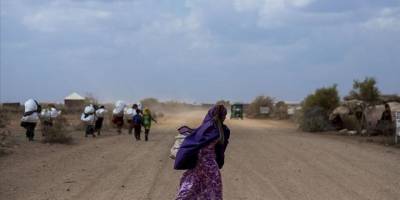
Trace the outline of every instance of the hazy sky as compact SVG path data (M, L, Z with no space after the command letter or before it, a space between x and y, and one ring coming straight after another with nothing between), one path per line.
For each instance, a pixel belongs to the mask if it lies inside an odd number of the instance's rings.
M62 101L63 97L74 91L84 94L89 91L102 101L122 99L131 101L147 97L203 102L212 102L221 98L236 101L249 101L257 95L268 95L285 100L300 100L316 88L337 83L342 95L347 94L351 87L353 79L362 79L366 76L373 76L377 78L379 86L384 93L400 93L400 0L157 0L0 0L1 4L1 84L0 101L23 101L33 96L40 101Z

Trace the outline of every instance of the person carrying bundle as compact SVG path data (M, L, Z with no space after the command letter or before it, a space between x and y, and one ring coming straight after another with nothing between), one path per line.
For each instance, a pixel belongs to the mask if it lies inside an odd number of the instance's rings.
M143 124L145 131L145 141L148 141L148 137L150 130L152 121L154 121L156 123L158 122L152 117L151 112L148 108L145 108L143 114Z
M136 141L137 141L141 140L140 133L141 135L141 131L143 120L143 118L141 112L137 111L135 115L133 117L132 121L134 129L134 134Z
M42 136L46 136L45 135L49 129L53 126L54 121L61 113L61 111L58 111L53 104L49 104L48 108L42 110L40 116L42 128Z
M41 107L36 100L30 99L24 103L25 111L22 118L21 119L21 126L25 128L26 130L26 136L30 142L34 140L34 132L37 122L38 124L39 118L39 114L41 111Z
M127 109L125 113L125 118L127 119L128 127L128 133L131 134L132 134L132 131L134 127L133 120L133 116L137 115L136 114L137 105L135 104L133 104L132 107Z
M94 129L96 118L95 113L95 109L92 104L88 106L86 106L84 110L84 114L83 112L81 116L81 121L83 121L84 122L86 127L85 132L85 137L88 137L88 135L93 135L91 136L96 137L94 133Z
M100 136L101 131L104 119L105 113L107 113L107 111L103 105L101 106L100 107L100 108L96 110L95 114L96 114L95 131L96 133L97 131L97 135Z
M126 104L122 101L117 101L115 105L115 107L113 111L113 117L112 122L116 125L118 134L121 134L121 132L124 122L124 110L126 106Z

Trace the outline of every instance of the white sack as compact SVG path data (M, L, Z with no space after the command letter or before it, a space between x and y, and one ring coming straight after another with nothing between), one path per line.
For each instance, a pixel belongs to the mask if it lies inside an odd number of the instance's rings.
M36 102L32 99L27 100L24 104L25 108L25 112L29 112L38 110L37 109L37 105Z
M81 116L81 121L82 121L87 124L90 125L94 125L96 118L95 120L95 116L94 114L90 114L85 117L85 113L84 112Z
M136 110L132 108L129 108L125 110L125 114L124 112L126 118L128 119L132 119L135 114L136 116Z
M94 107L91 105L87 106L86 106L84 110L84 113L87 114L93 114L95 111Z
M22 120L20 121L24 122L37 123L39 120L39 114L35 112L35 113L30 114L32 115L24 116L20 119Z
M122 101L117 101L115 104L115 108L113 110L113 115L123 115L125 107L126 107L126 104Z
M105 114L106 112L107 114L107 110L103 109L105 108L101 108L97 110L96 111L96 116L99 117L103 118Z
M175 140L174 144L171 149L170 152L170 156L168 156L172 159L175 159L178 151L183 142L186 137L186 135L178 134L179 135L175 136Z

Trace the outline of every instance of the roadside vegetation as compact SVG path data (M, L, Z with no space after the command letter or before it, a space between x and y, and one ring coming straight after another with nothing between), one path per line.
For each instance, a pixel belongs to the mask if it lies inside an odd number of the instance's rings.
M340 102L340 98L337 89L337 85L332 85L334 86L320 88L316 90L313 94L308 95L303 102L302 114L299 120L299 124L300 128L304 131L313 132L332 130L331 122L330 124L329 119L329 114L338 106Z

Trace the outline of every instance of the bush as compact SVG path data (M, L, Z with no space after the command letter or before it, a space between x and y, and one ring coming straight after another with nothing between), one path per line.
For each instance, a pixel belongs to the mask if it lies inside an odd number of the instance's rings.
M303 109L306 110L316 107L318 107L322 108L325 113L327 114L331 112L337 107L338 107L340 102L340 98L337 90L337 86L336 84L330 87L324 87L316 90L314 93L307 96L303 102Z
M372 77L367 77L363 80L365 81L354 80L353 85L353 89L350 93L347 99L355 99L364 101L371 104L375 104L378 103L380 96L380 92L378 88L376 86L376 80Z
M303 131L312 132L319 132L332 130L334 129L329 120L324 109L320 107L312 107L314 108L309 108L303 112L303 114L300 118L299 122L300 127Z
M73 138L69 135L69 133L66 129L67 121L63 116L59 116L53 123L53 126L45 130L43 141L45 143L55 143L66 144L70 144L73 142Z
M329 120L329 114L338 106L340 102L340 98L337 90L337 86L336 84L330 87L324 87L316 90L314 93L307 96L303 102L302 115L299 119L300 128L304 131L312 132L332 130L332 126Z
M2 109L0 109L0 128L5 128L8 124L10 120L10 117L8 113Z
M276 103L275 107L274 112L275 117L279 119L287 119L289 118L288 111L288 106L285 102L281 101L277 102L279 103Z
M274 99L268 96L257 96L249 106L247 111L247 115L250 117L267 117L271 114L263 115L260 112L260 107L269 107L270 109L270 113L272 113L273 106L274 102Z

